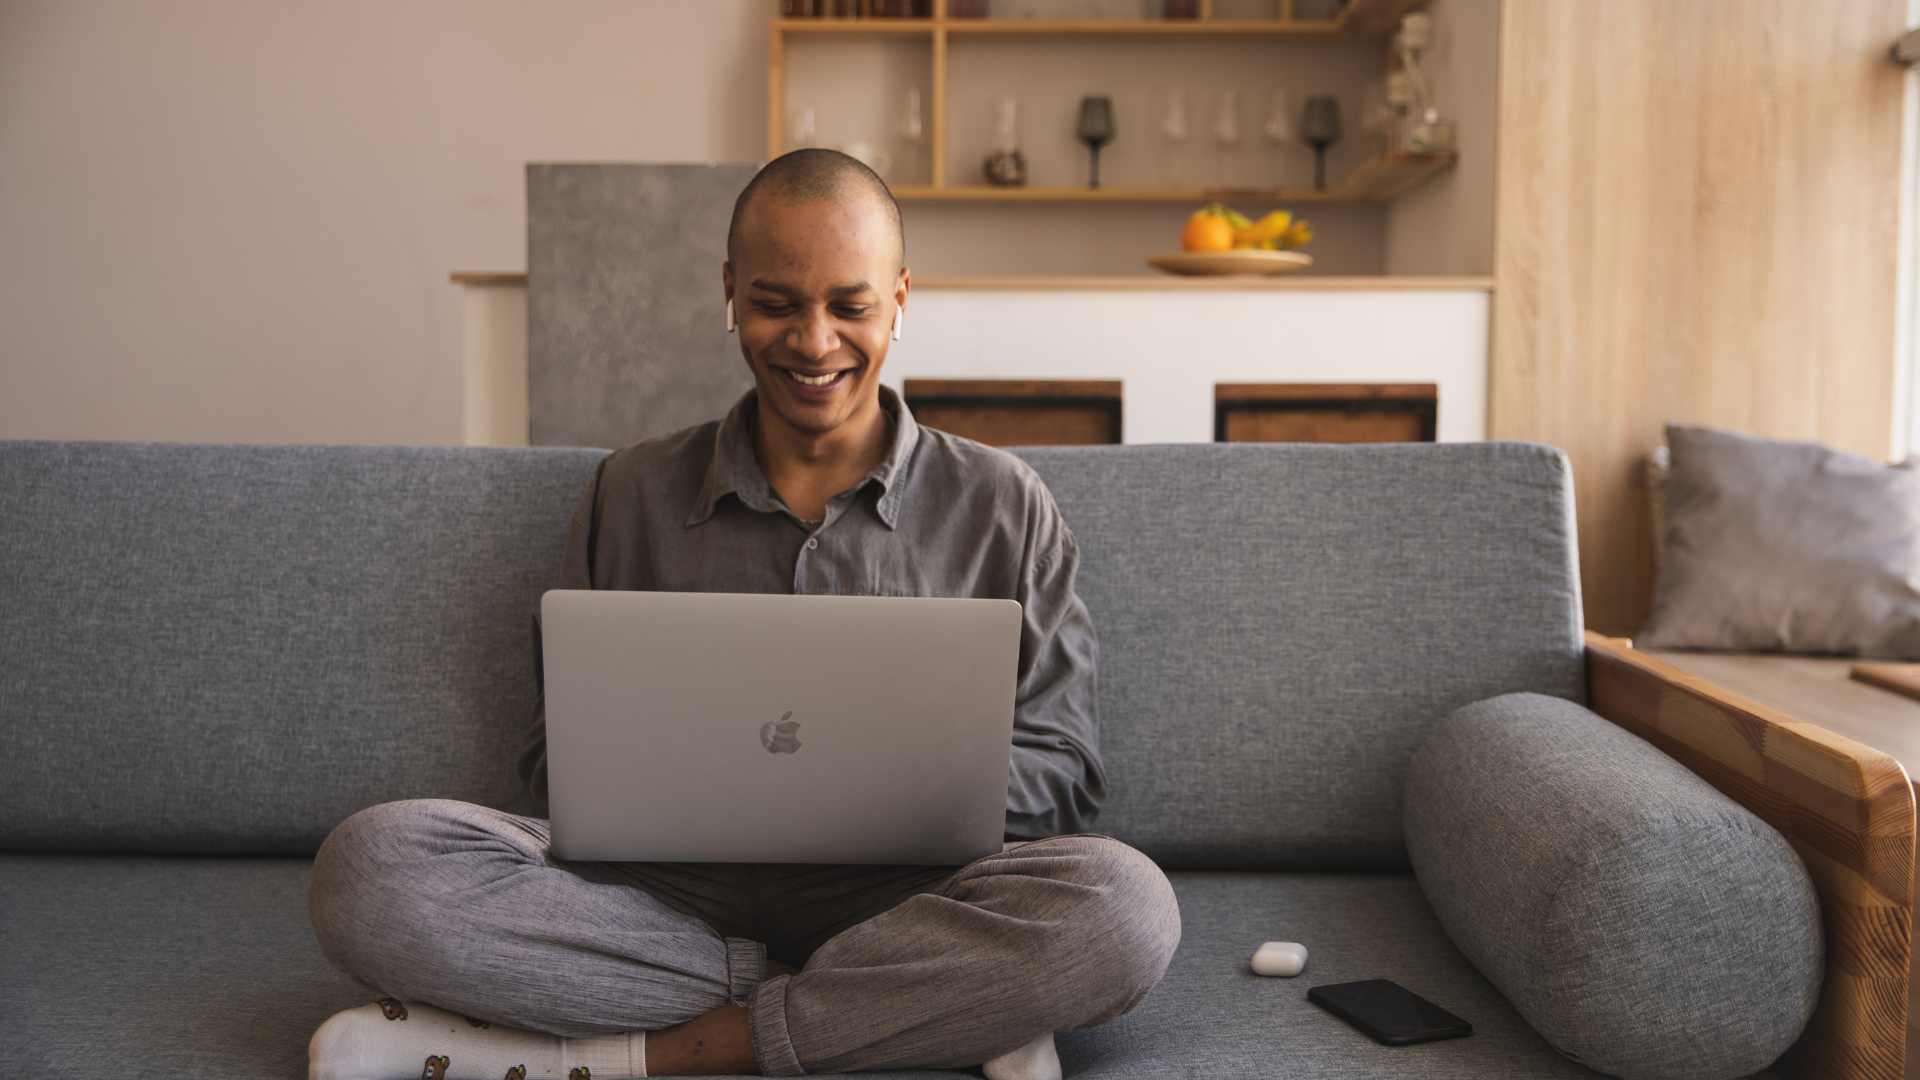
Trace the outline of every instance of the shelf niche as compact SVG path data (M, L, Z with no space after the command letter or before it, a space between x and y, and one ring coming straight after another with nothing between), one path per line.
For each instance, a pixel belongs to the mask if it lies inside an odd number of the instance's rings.
M816 109L815 145L843 148L856 141L878 143L893 159L886 179L901 203L953 207L1138 207L1121 229L1151 246L1156 236L1178 233L1177 209L1219 200L1251 213L1270 207L1352 206L1365 215L1456 165L1457 153L1387 154L1380 139L1358 129L1363 88L1386 74L1388 60L1382 35L1424 0L1358 0L1337 20L1034 20L949 18L938 0L933 18L770 19L768 158L786 152L787 119L802 105ZM1274 86L1285 87L1293 126L1308 93L1332 93L1342 102L1346 133L1328 154L1326 191L1311 189L1313 151L1297 142L1274 144L1264 132ZM985 183L980 166L992 141L992 100L1005 92L1019 100L1020 144L1028 159L1028 185L1004 188ZM1120 134L1101 152L1102 189L1087 188L1088 152L1073 136L1073 117L1083 92L1113 95ZM1326 210L1321 252L1327 273L1376 273L1339 239L1370 246L1375 228ZM1228 86L1240 92L1238 163L1229 171L1211 132L1219 93ZM1171 87L1183 88L1189 100L1186 157L1170 154L1159 123ZM901 136L908 85L921 88L925 138L911 147ZM1085 225L1051 227L1056 247L1076 228L1107 228L1084 218ZM1043 258L1027 269L1067 269ZM973 273L977 256L952 268ZM1118 265L1100 255L1100 273Z
M785 152L787 123L801 106L815 109L815 145L875 144L889 156L888 183L902 201L964 203L1190 203L1236 199L1254 204L1374 203L1391 199L1456 164L1454 153L1369 155L1353 114L1364 84L1379 76L1378 44L1364 39L1384 18L1388 27L1420 0L1357 0L1336 20L1040 20L947 18L940 2L931 18L774 18L770 50L769 159ZM1286 89L1293 124L1308 92L1331 92L1345 103L1348 132L1329 150L1328 189L1310 188L1312 151L1295 143L1274 145L1263 131L1275 87ZM985 183L979 168L992 141L992 103L1007 87L1021 85L1020 141L1029 161L1029 184L1003 188ZM1083 91L1113 95L1120 134L1102 153L1103 188L1085 186L1087 151L1071 137L1072 114ZM1221 95L1228 87L1239 91L1240 144L1224 152L1211 136ZM1173 145L1158 134L1171 88L1187 92L1188 139ZM921 91L924 137L917 147L900 136L909 85ZM1277 66L1266 56L1274 38L1286 38L1307 25L1321 45L1282 47L1290 62ZM1109 37L1134 38L1090 51L1076 47ZM806 39L800 48L785 47L789 31ZM1182 44L1149 39L1214 37ZM1140 74L1179 68L1178 76Z

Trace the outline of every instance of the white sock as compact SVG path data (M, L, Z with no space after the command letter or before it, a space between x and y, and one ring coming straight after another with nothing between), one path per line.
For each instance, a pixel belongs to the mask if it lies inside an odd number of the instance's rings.
M1053 1033L1047 1032L1025 1045L985 1063L983 1069L986 1080L1062 1080L1062 1070L1057 1054Z
M387 999L336 1014L323 1023L309 1042L309 1080L629 1080L646 1077L644 1030L576 1040L475 1021L428 1005Z

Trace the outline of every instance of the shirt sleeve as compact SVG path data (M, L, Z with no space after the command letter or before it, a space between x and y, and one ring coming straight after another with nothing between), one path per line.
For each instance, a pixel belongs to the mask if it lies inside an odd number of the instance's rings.
M1009 782L1006 838L1033 839L1089 830L1106 795L1106 779L1098 748L1097 676L1098 644L1087 608L1074 590L1080 556L1075 538L1042 480L1030 478L1027 549L1017 598L1023 606L1019 666Z
M598 489L607 458L603 457L579 498L571 516L561 566L552 588L573 589L593 589L593 546L597 537L599 516ZM544 817L548 812L548 793L545 745L543 644L539 609L537 601L531 619L531 640L535 690L531 722L516 765L519 777Z

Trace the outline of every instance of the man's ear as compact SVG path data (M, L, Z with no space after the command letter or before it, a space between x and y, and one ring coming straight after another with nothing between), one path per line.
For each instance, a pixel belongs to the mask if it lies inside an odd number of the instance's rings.
M897 286L894 294L897 305L902 312L906 309L908 297L910 290L910 270L904 266L900 270Z
M730 260L723 260L723 283L724 299L732 300L735 289L735 281L734 272Z

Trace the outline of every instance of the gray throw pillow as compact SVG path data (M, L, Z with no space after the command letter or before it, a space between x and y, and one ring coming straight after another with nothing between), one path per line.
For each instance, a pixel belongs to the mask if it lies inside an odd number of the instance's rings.
M1574 702L1535 693L1511 693L1462 706L1435 724L1415 750L1404 778L1402 825L1416 881L1450 939L1547 1042L1563 1055L1601 1073L1631 1080L1730 1080L1767 1068L1799 1038L1815 1009L1824 981L1826 953L1818 895L1800 855L1776 829L1650 743Z
M1636 646L1851 655L1920 660L1920 472L1909 462L1893 466L1812 443L1768 439L1705 427L1671 424L1666 427L1671 463L1666 488L1664 545L1651 613L1634 638Z

